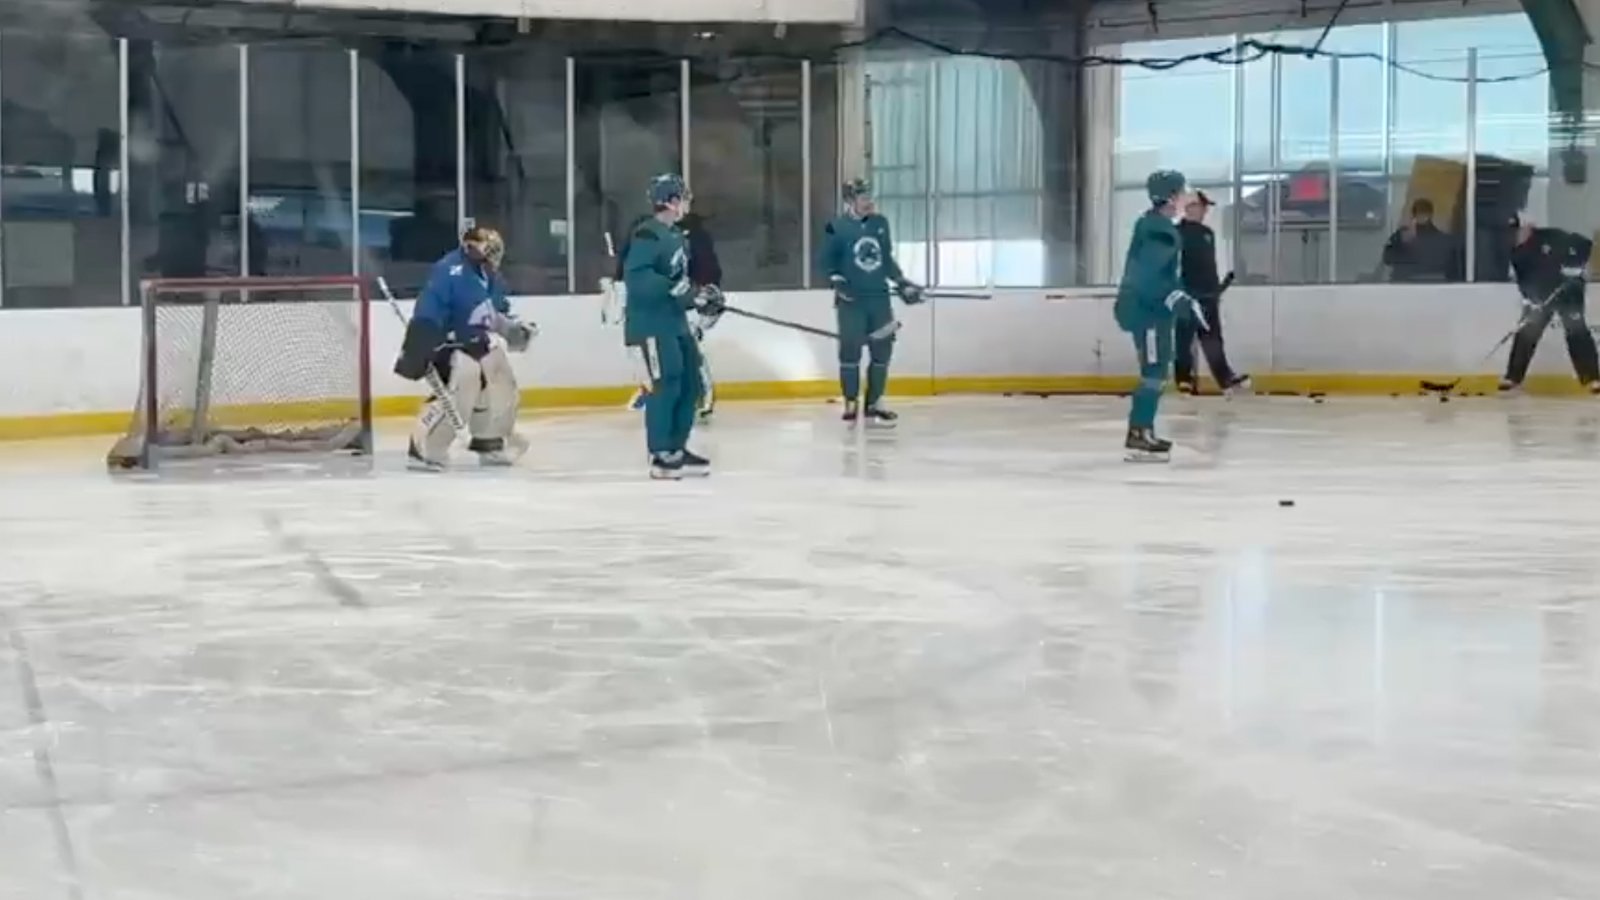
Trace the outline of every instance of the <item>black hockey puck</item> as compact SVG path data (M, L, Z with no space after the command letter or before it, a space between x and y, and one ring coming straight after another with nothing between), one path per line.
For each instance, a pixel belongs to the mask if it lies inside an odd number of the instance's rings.
M1281 507L1295 507L1295 501L1290 499L1280 499L1277 504Z
M1446 403L1450 400L1449 396L1444 394L1439 394L1439 403Z

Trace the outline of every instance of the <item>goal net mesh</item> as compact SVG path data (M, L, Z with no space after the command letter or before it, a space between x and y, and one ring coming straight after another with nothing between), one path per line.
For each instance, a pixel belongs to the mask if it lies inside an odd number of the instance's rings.
M355 279L208 279L146 282L143 289L144 339L140 396L127 434L113 447L107 461L115 467L149 467L159 460L261 452L362 452L370 449L371 421L367 331L368 315L364 291Z

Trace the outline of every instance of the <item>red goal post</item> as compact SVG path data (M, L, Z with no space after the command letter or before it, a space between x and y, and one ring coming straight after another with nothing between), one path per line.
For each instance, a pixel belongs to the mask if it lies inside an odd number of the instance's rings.
M370 302L364 279L347 276L271 277L158 278L141 281L142 324L141 387L132 423L107 456L114 468L153 468L160 460L259 452L370 453L372 448Z

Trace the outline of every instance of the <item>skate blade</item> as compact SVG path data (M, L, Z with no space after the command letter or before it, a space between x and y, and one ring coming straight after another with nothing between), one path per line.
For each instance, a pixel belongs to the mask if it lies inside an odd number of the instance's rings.
M1126 450L1124 459L1126 462L1137 463L1170 463L1170 452L1164 453L1152 451L1136 450Z
M676 478L708 478L711 474L711 469L709 466L695 467L686 466Z
M488 468L503 468L514 467L517 463L529 450L530 444L527 440L518 436L507 438L505 449L488 453L479 454L479 465Z
M652 480L681 480L685 476L681 471L657 469L652 469L649 474Z
M898 426L898 422L872 419L867 421L866 427L876 430L890 430L894 429Z
M412 458L408 458L407 463L407 469L410 471L431 474L438 474L446 471L446 466L441 463L434 463L422 460Z

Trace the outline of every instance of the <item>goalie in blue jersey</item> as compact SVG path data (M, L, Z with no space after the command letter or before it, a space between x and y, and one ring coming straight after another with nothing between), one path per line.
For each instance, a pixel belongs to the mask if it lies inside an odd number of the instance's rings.
M500 267L506 249L501 235L491 227L473 226L462 237L460 245L435 263L406 330L395 372L409 380L422 380L432 368L449 396L433 395L424 405L412 433L407 455L411 469L440 472L447 466L450 447L458 435L449 406L463 418L472 438L468 448L487 466L512 466L528 449L528 441L514 431L521 395L507 350L523 353L538 330L530 323L523 323L512 313Z
M1201 331L1209 329L1197 300L1183 291L1180 278L1181 239L1174 221L1187 193L1186 178L1179 172L1163 169L1148 176L1147 189L1152 206L1135 224L1113 310L1118 324L1132 339L1139 362L1139 380L1133 392L1125 447L1128 461L1167 461L1172 444L1156 436L1154 428L1160 398L1174 357L1174 323L1179 316L1192 316Z

